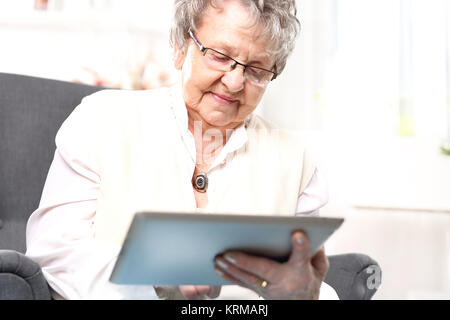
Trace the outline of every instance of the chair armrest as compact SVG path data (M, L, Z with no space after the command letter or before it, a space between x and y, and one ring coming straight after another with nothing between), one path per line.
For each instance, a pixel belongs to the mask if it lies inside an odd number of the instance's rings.
M381 269L376 261L364 254L350 253L352 254L345 254L328 256L330 266L328 273L324 282L334 288L341 300L368 300L372 298L381 283Z
M23 254L16 251L8 250L0 250L0 300L50 300L51 296L50 289L42 273L40 266L35 262Z

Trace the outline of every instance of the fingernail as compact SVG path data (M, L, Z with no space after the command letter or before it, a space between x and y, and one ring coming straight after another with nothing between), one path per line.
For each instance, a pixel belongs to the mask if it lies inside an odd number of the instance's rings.
M236 264L236 255L233 253L226 253L224 256L224 258L233 264Z
M227 265L224 261L220 260L216 260L217 265L218 265L223 269L228 269L228 263Z
M301 236L302 235L297 234L295 238L295 242L296 240L297 244L301 244L299 245L303 244L303 240Z
M218 275L222 277L223 275L224 277L224 273L218 269L216 267L214 270Z

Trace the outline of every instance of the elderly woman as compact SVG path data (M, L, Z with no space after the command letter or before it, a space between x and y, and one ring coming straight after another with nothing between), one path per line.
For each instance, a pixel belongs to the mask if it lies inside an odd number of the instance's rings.
M252 113L258 105L267 87L283 70L299 29L294 0L175 0L175 21L171 34L174 51L174 64L181 74L181 82L171 88L143 91L105 90L85 98L64 123L56 136L57 150L46 181L39 207L30 217L27 228L27 254L39 262L56 298L78 299L98 298L219 297L222 288L213 286L147 287L115 286L108 281L133 214L140 210L148 210L242 214L292 215L317 211L328 199L319 173L296 137L276 128ZM313 258L309 254L307 237L300 231L292 235L292 251L289 261L282 263L238 252L228 252L216 259L215 270L221 277L238 285L233 293L234 297L277 299L316 299L329 292L326 298L336 297L334 291L323 282L329 263L322 248Z

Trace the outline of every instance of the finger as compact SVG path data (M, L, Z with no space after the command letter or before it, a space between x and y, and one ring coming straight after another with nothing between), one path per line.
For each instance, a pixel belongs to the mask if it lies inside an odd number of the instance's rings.
M293 233L291 237L292 251L288 262L297 266L302 266L310 261L310 257L309 240L304 232L298 230Z
M269 279L259 277L240 268L221 257L216 259L216 264L215 268L220 270L228 276L233 278L237 280L246 287L256 291L261 289L260 284L262 279L266 280L270 283Z
M212 288L212 286L208 285L196 285L194 286L197 291L198 295L205 295L209 294Z
M193 299L199 296L199 292L197 290L196 286L192 285L180 285L179 288L180 292L182 293L185 298L189 299Z
M221 286L209 286L210 288L208 292L206 294L208 297L213 299L218 297L220 294L221 290Z
M329 268L329 262L327 256L326 256L324 247L322 247L316 254L312 259L311 263L314 268L318 274L319 274L322 279L325 279L327 273Z
M207 296L211 298L215 298L219 296L221 290L220 286L198 285L182 285L178 287L180 291L186 299L196 299L201 298L206 295Z
M215 267L215 272L225 280L227 281L235 284L252 290L253 288L236 278L231 275L224 270L219 267Z
M274 281L273 277L276 275L276 270L280 268L280 263L273 260L267 258L254 256L246 254L241 252L235 251L229 251L224 254L223 257L228 264L235 266L240 269L259 278L260 279L264 279L268 281Z

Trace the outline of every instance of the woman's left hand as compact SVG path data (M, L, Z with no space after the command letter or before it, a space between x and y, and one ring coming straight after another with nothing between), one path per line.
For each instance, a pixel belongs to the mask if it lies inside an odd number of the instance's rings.
M180 291L186 299L194 300L201 299L205 298L205 297L213 299L218 297L220 295L221 287L221 286L198 285L181 285L178 287Z
M266 299L318 299L320 290L321 283L325 279L329 266L329 262L322 247L314 257L310 257L309 242L305 234L301 231L297 231L292 234L291 240L293 248L289 259L286 263L281 263L265 258L253 256L241 252L233 251L227 252L222 256L216 258L215 269L218 274L224 279L250 289L254 291Z

